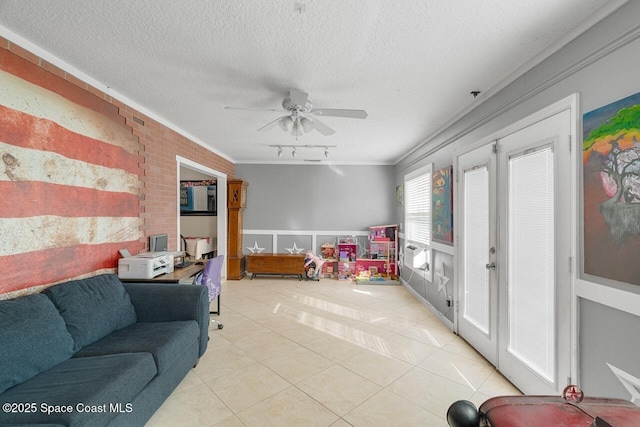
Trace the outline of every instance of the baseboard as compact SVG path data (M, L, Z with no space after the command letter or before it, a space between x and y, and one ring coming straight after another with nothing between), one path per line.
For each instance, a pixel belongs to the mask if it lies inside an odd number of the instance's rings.
M401 284L420 302L430 311L439 318L439 319L450 331L454 332L454 324L443 314L438 310L427 300L421 295L414 290L404 279L400 278Z

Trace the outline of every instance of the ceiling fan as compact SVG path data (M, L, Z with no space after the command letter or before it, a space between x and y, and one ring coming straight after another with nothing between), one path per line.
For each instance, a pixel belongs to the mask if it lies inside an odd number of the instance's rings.
M313 108L312 104L308 97L308 93L298 89L289 89L289 96L285 97L282 102L283 109L289 113L276 119L257 130L262 132L277 126L296 137L300 136L305 133L315 130L326 136L334 134L335 131L320 121L316 116L327 116L348 118L365 119L368 114L363 110L343 109ZM225 107L225 109L250 110L275 111L283 111L278 109L245 108Z

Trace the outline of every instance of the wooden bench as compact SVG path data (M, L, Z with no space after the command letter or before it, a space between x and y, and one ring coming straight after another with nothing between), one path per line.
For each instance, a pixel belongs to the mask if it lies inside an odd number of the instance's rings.
M301 254L264 253L258 253L247 255L247 271L252 273L251 280L257 275L283 275L281 276L293 275L298 276L299 280L302 280L305 273L304 265L305 255Z

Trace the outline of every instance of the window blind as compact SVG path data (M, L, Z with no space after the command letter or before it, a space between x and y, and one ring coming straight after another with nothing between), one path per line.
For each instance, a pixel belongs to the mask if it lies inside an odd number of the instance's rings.
M431 168L430 166L421 170L419 174L405 181L405 210L406 240L410 242L416 243L427 246L431 244Z
M511 158L509 164L508 259L509 351L548 380L553 381L555 370L556 338L555 333L555 234L554 229L555 219L553 150L549 147Z

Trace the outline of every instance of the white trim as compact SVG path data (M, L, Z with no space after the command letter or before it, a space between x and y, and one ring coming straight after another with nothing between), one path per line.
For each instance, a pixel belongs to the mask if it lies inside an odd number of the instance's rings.
M565 99L570 105L570 139L571 155L570 172L570 216L571 220L570 227L570 242L571 242L569 267L571 271L570 294L571 307L570 320L571 324L570 335L570 361L571 365L570 370L571 379L574 384L579 381L579 329L578 300L576 294L576 283L578 276L577 259L580 252L579 247L579 226L580 222L578 216L580 211L579 206L579 169L582 163L582 144L579 131L581 122L581 116L579 112L580 98L579 93L576 93Z
M412 171L405 174L404 177L404 181L410 180L417 177L425 174L428 169L431 172L433 172L433 164L432 162L428 162L422 166Z
M503 138L518 131L566 110L571 110L575 109L575 113L571 115L578 117L577 111L578 101L578 93L574 93L513 123L471 144L466 145L458 149L454 153L454 160L462 155L495 141ZM572 132L577 132L577 120L574 124L572 121ZM577 135L571 136L577 138Z
M447 254L454 256L454 246L432 241L431 244L431 249L436 250L439 252Z
M122 94L114 90L107 85L95 79L26 39L5 27L0 24L0 34L12 43L16 44L44 60L101 91L107 95L127 105L133 109L181 135L211 152L233 163L234 159L208 145L194 136L155 113L144 107Z
M228 219L226 202L227 200L227 174L213 169L176 154L176 163L177 167L176 180L176 187L178 190L176 194L177 228L177 236L180 236L180 196L179 192L180 180L180 168L183 166L217 178L217 255L225 255L222 271L223 277L226 277L227 249L227 225Z
M227 174L223 173L200 164L196 162L176 154L176 161L183 165L200 172L221 178L227 179Z
M331 160L309 161L305 161L304 159L298 160L287 160L275 159L271 161L265 160L236 160L234 164L259 165L293 165L316 166L395 166L395 161L389 161L385 162L379 161L367 161L347 160L341 161Z
M246 235L250 234L263 235L312 235L345 236L368 236L370 232L361 230L359 231L347 231L343 230L337 231L315 230L276 230L254 229L244 229L243 233Z
M244 236L251 235L264 235L272 237L272 250L277 250L278 246L278 235L309 236L310 236L312 241L310 250L314 251L317 246L317 242L318 236L350 236L369 237L369 231L347 231L343 230L339 231L313 230L278 230L244 229L243 232Z
M612 287L599 284L581 279L576 279L576 293L577 297L589 300L636 316L640 316L640 294L630 292Z

